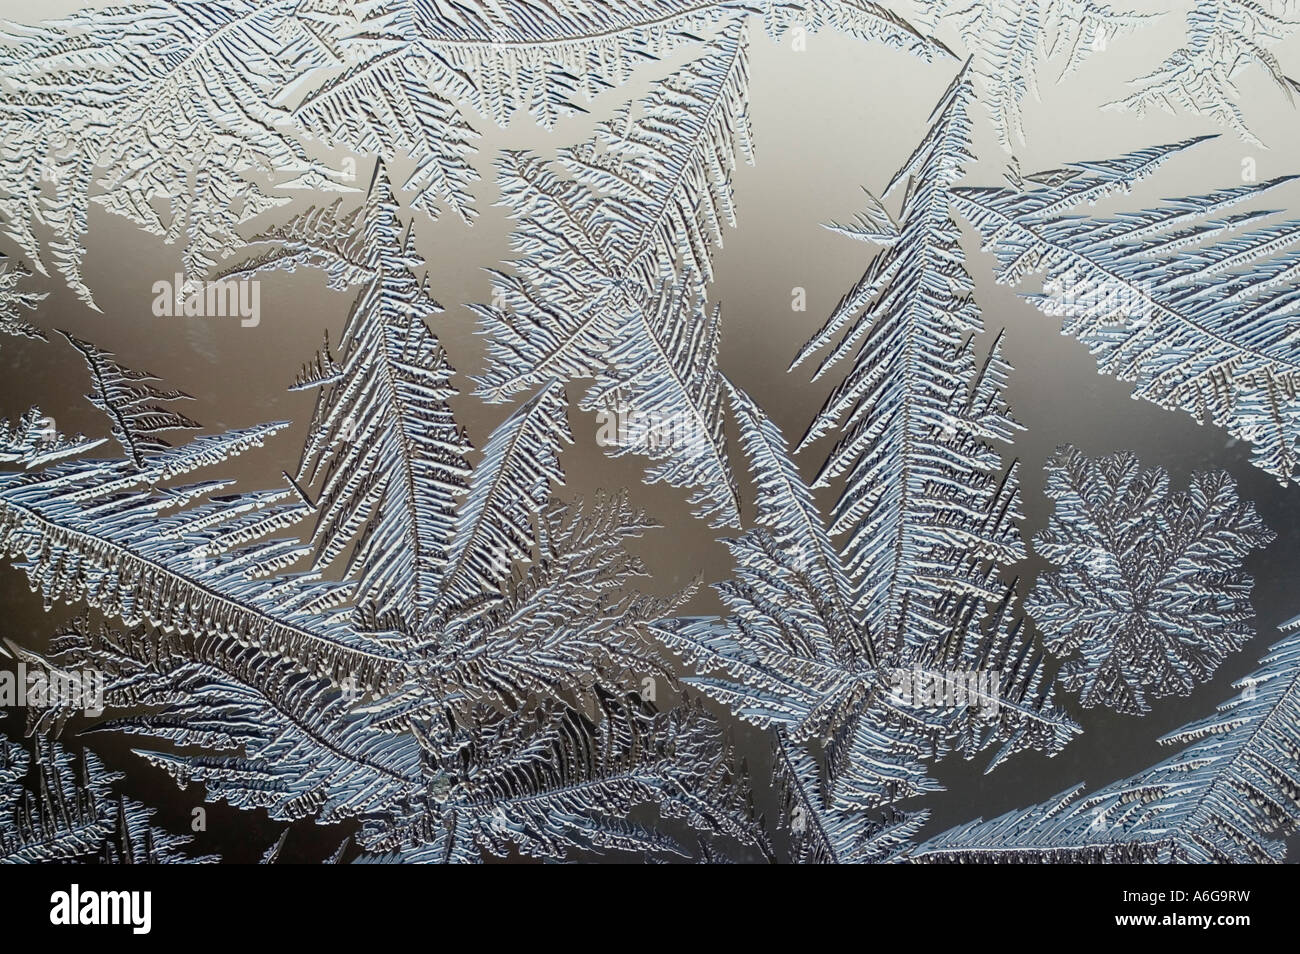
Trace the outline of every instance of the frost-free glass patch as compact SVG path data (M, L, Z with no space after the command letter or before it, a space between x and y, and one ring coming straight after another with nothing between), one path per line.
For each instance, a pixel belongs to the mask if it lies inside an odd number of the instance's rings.
M764 0L402 2L163 0L62 12L8 2L0 35L0 367L0 600L0 861L200 861L1285 862L1300 811L1300 607L1292 580L1300 534L1300 170L1292 72L1300 19L1289 3L1190 2L1173 11L1081 2Z

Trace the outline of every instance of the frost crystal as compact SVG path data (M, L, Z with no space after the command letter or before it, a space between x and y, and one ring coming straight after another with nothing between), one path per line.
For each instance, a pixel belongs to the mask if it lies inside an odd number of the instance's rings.
M1254 549L1271 544L1275 535L1262 524L1251 503L1239 501L1234 481L1224 472L1193 473L1187 492L1171 494L1168 475L1162 468L1143 469L1136 456L1127 451L1092 460L1073 448L1065 446L1048 463L1047 494L1057 505L1048 529L1034 537L1035 551L1057 567L1042 575L1026 609L1044 633L1048 650L1067 660L1058 677L1068 690L1079 692L1083 706L1107 705L1122 712L1139 713L1149 710L1148 699L1188 694L1196 684L1208 680L1223 660L1253 637L1250 576L1240 570L1243 559Z

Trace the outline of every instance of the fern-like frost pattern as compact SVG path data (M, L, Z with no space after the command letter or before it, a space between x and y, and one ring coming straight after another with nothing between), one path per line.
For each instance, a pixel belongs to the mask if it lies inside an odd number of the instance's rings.
M1252 571L1274 540L1240 473L1197 468L1180 490L1159 448L1091 457L1066 444L1045 460L1048 515L1021 477L1044 462L1011 407L1025 343L996 325L964 228L981 240L1000 283L1027 289L1027 299L1141 398L1250 445L1249 476L1283 494L1300 473L1300 383L1296 356L1300 223L1261 205L1294 191L1293 176L1235 181L1134 204L1131 197L1209 154L1215 124L1262 146L1247 82L1295 93L1285 44L1300 24L1292 3L1192 0L1186 18L1094 0L910 4L869 0L135 0L33 25L0 26L0 232L0 326L6 358L82 362L93 426L50 400L65 375L18 375L29 394L0 421L0 550L56 621L37 642L0 633L0 696L9 699L18 675L95 674L96 704L51 693L26 700L0 733L0 863L197 863L221 861L206 830L177 833L129 785L141 765L198 799L280 825L251 848L264 864L288 861L307 825L340 826L316 860L339 863L631 860L649 862L1281 862L1300 819L1300 620L1216 711L1160 739L1180 752L1123 780L1074 786L1042 804L936 831L947 758L979 759L985 775L1055 757L1110 710L1138 717L1206 685L1255 636ZM734 345L763 326L728 283L760 153L775 61L806 52L809 36L932 76L938 97L900 168L828 228L863 264L785 369L817 410L792 434L759 366L736 369ZM310 344L286 390L315 398L304 421L196 422L200 380L183 391L133 363L131 335L65 309L98 310L92 233L104 212L170 246L183 293L201 281L315 282L351 301L344 318L307 316ZM1113 157L1022 172L1049 81L1082 86L1116 45L1136 56L1148 35L1182 24L1182 33L1101 117L1166 111L1203 128ZM446 278L460 228L482 237L488 201L503 207L503 261ZM673 522L641 499L673 500L731 560L725 570L683 565ZM598 489L584 469L606 458L639 474L641 487ZM872 124L881 115L869 87L853 100Z
M1225 472L1193 473L1187 492L1171 493L1169 475L1161 468L1144 469L1133 453L1119 453L1094 460L1067 446L1048 462L1047 493L1057 506L1048 528L1033 539L1036 551L1057 568L1043 575L1027 604L1029 614L1047 635L1048 650L1066 659L1059 677L1064 687L1078 692L1082 706L1106 705L1124 713L1148 712L1150 699L1188 694L1197 684L1210 678L1222 661L1253 637L1250 576L1240 569L1245 556L1275 539L1248 502L1239 501L1233 480Z

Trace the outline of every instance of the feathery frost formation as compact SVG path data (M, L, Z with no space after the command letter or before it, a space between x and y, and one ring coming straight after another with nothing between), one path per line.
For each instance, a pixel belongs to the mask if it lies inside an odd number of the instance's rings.
M971 226L1008 286L1044 279L1027 297L1144 400L1227 431L1283 489L1300 474L1296 309L1300 224L1260 205L1288 194L1291 175L1134 204L1129 195L1194 157L1220 125L1257 147L1266 136L1237 91L1261 80L1291 96L1288 40L1300 22L1291 0L1194 1L1171 54L1164 46L1114 110L1176 112L1184 139L1023 175L1017 153L1040 142L1029 101L1053 82L1082 84L1115 43L1130 53L1174 16L1089 0L910 4L902 0L269 0L141 0L33 25L0 25L0 227L19 259L0 261L0 333L26 394L0 423L0 553L59 618L46 639L0 641L0 702L23 709L0 733L0 862L219 862L212 834L167 832L160 812L129 797L128 775L146 763L201 800L259 813L286 827L260 860L279 861L293 826L334 825L327 863L622 860L719 862L1280 861L1300 818L1300 622L1218 711L1160 740L1183 750L1134 776L940 833L931 821L946 757L1040 765L1097 725L1097 706L1136 716L1192 693L1254 636L1248 557L1275 539L1226 471L1198 472L1177 492L1155 451L1089 458L1065 445L1047 463L1051 518L1026 527L1022 433L1009 405L1022 343L997 328L963 244ZM802 435L777 426L779 396L741 387L730 344L764 327L717 283L724 244L746 221L745 169L780 139L758 128L770 41L803 52L810 34L834 33L861 57L908 58L945 88L903 166L833 233L862 251L861 273L793 357L788 386L823 388ZM315 395L309 419L205 427L182 412L199 401L134 365L129 336L65 311L97 308L88 241L104 211L176 247L182 288L195 281L315 281L352 299L344 320L308 314L302 367L287 389ZM421 229L468 230L492 200L510 217L508 262L485 262L491 300L469 306L484 347L467 348L440 302ZM563 489L576 453L611 469L625 462L680 513L647 514L641 486L575 495ZM82 359L96 427L57 404L64 376L26 374L32 358ZM693 518L725 547L732 565L718 572L681 559L682 521ZM546 130L546 146L482 153L483 126ZM601 111L575 135L574 115Z
M1239 501L1233 480L1224 472L1193 473L1187 492L1171 493L1168 474L1161 468L1143 469L1135 455L1126 451L1094 460L1067 446L1048 462L1047 494L1057 506L1047 529L1034 537L1035 551L1057 568L1041 576L1026 608L1046 637L1048 650L1067 659L1058 676L1065 688L1078 692L1082 706L1106 705L1126 713L1148 712L1148 698L1188 694L1197 683L1208 680L1225 658L1252 638L1251 577L1240 570L1242 561L1252 550L1270 544L1275 536L1260 521L1251 503Z
M1210 715L1161 738L1162 744L1188 746L1158 765L1088 794L1081 785L1047 802L985 822L978 821L944 833L904 853L912 862L1083 863L1259 863L1284 861L1286 852L1283 837L1294 832L1300 808L1300 774L1296 768L1300 696L1300 638L1295 620L1285 627L1292 632L1269 651L1256 672L1232 684L1241 691Z
M1028 191L980 187L958 187L953 204L979 231L996 258L998 281L1018 285L1034 272L1044 272L1044 293L1030 297L1045 314L1062 318L1062 331L1085 344L1103 371L1135 384L1133 394L1166 408L1185 411L1202 423L1217 424L1254 446L1253 462L1285 484L1294 479L1300 460L1300 363L1295 350L1296 293L1287 286L1300 267L1300 221L1271 221L1272 210L1242 207L1295 177L1285 177L1258 184L1232 186L1196 196L1166 200L1158 207L1097 218L1067 213L1133 186L1201 138L1136 151L1112 160L1070 164L1054 182Z

